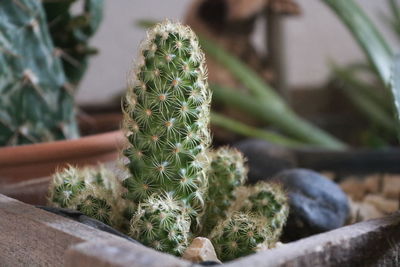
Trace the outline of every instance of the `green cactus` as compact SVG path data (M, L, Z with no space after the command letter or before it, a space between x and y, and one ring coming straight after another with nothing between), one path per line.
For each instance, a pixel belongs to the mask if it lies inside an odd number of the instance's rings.
M80 169L70 166L57 173L53 176L52 183L49 188L49 205L56 207L74 209L80 211L86 215L92 217L117 228L121 229L123 223L122 211L126 209L127 203L120 199L121 189L119 182L113 173L101 166L97 168L88 168Z
M217 225L211 233L209 237L213 244L219 259L226 261L251 254L263 247L268 247L269 239L271 234L266 220L261 216L256 215L244 212L234 212L225 220Z
M262 247L272 247L277 240L287 215L286 198L279 186L262 183L249 187L241 186L247 178L247 171L242 154L236 150L224 147L214 151L209 150L210 136L208 127L209 119L209 107L211 95L207 86L204 56L200 50L196 37L190 29L179 24L167 21L154 27L148 34L148 38L142 45L139 62L132 78L135 82L128 90L123 105L124 121L123 126L127 139L127 145L124 151L128 173L123 181L117 184L110 174L87 169L81 171L71 168L56 174L52 185L50 199L55 205L77 209L93 217L98 218L112 225L119 225L122 230L144 244L158 250L176 255L181 255L194 235L201 231L210 237L221 260L228 260L247 255ZM110 180L101 177L111 177Z
M90 47L88 43L90 39L96 32L102 20L103 12L104 0L59 0L55 1L44 1L43 4L46 14L49 30L54 44L60 54L64 71L67 79L70 84L76 87L86 71L89 57L98 51L94 48ZM83 11L79 14L72 14L72 6L78 3L81 4Z
M0 75L0 146L35 143L60 139L76 138L78 134L77 126L74 115L73 97L66 84L60 60L55 54L53 45L48 32L43 9L40 2L35 0L3 0L0 6L0 64L1 68Z
M218 256L223 260L229 260L253 253L258 249L262 247L268 248L274 247L279 238L288 215L288 207L286 195L278 184L260 182L253 186L240 186L246 180L247 171L244 165L244 161L242 155L238 151L223 148L218 151L214 152L212 159L209 184L210 185L205 216L205 222L203 234L207 234L210 228L214 227L209 235L208 235L215 247ZM251 236L247 235L251 232Z
M185 211L182 211L180 203L172 198L174 197L168 195L162 196L152 195L144 202L140 203L137 210L133 216L131 222L131 228L130 235L140 241L145 245L152 247L158 250L179 256L184 252L189 243L190 233L190 219Z
M208 187L206 212L203 217L203 224L202 235L207 236L216 225L220 221L227 217L229 207L233 204L236 198L234 193L236 188L244 184L247 178L247 168L245 165L245 160L240 152L235 149L227 147L222 147L210 153L211 163L210 172L209 170L208 179L209 187Z
M231 207L231 211L249 212L264 217L271 232L271 236L269 238L269 245L272 246L278 241L289 212L288 201L285 193L279 184L273 183L260 182L255 185L247 187L241 187L237 189L235 193L237 198L235 202Z
M174 199L179 200L188 212L195 218L204 210L204 194L207 188L207 182L206 175L209 164L206 152L210 142L209 123L209 107L211 96L207 83L207 75L204 56L199 47L197 39L189 27L167 21L157 25L148 32L148 38L142 43L138 64L132 77L135 83L128 89L123 107L124 117L124 128L129 144L124 153L129 159L128 167L132 175L124 181L124 186L129 190L125 197L137 203L146 201L148 197L154 193L161 195L167 193L172 195Z

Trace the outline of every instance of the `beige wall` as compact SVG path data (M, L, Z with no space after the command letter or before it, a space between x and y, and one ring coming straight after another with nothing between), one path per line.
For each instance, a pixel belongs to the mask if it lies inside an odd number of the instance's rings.
M106 0L106 9L104 21L99 31L93 40L92 44L100 49L100 54L91 60L91 65L78 93L78 103L106 102L112 97L125 87L127 73L137 52L137 46L146 33L135 25L135 21L142 18L160 20L165 18L176 19L182 18L191 0ZM303 15L299 17L287 18L285 24L286 51L289 86L311 86L324 82L329 74L327 63L331 60L337 63L344 64L363 59L362 54L344 27L339 23L334 15L318 0L298 0L303 10ZM384 0L357 0L369 13L379 20L380 12L387 11ZM261 46L261 36L255 36L255 42ZM393 44L395 39L387 33ZM381 22L379 26L386 27Z

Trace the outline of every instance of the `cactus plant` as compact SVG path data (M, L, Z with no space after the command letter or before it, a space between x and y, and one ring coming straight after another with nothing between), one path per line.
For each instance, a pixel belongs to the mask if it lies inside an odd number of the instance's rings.
M267 221L263 217L249 213L243 212L234 212L225 220L216 226L209 236L213 244L218 256L222 261L226 261L251 254L255 252L262 247L269 246L269 242L270 232L267 226Z
M173 199L173 197L167 194L168 195L162 196L152 195L145 201L139 204L138 208L132 218L130 236L139 240L144 244L152 247L158 250L175 255L181 255L188 245L190 234L190 219L188 214L182 210L180 203Z
M238 150L227 147L222 147L210 153L211 163L210 172L209 170L208 179L209 187L208 187L206 212L203 217L204 218L203 223L202 235L208 235L218 222L224 220L227 216L228 209L234 202L236 198L234 193L236 188L242 185L247 178L247 168L245 165L245 160L242 154Z
M271 183L260 182L253 186L243 186L237 187L235 191L230 193L233 196L231 204L225 211L224 216L219 216L226 218L223 220L219 220L214 228L209 235L209 237L214 245L218 256L223 260L228 260L254 253L257 249L274 247L280 236L288 215L288 209L287 198L280 185Z
M122 214L122 208L126 208L125 203L119 199L121 192L120 184L114 174L110 171L101 166L97 168L88 168L80 169L70 166L61 171L56 173L53 177L52 183L49 188L49 205L57 207L66 208L78 210L88 216L92 217L117 228L121 228L123 219Z
M141 46L140 59L133 76L134 83L128 90L123 105L124 121L123 126L127 139L127 145L123 153L126 157L126 168L129 172L125 175L125 179L116 186L114 177L106 172L87 169L80 171L71 167L55 175L50 191L50 199L54 205L77 209L93 217L98 218L112 225L119 225L122 230L146 245L174 255L181 255L194 235L202 231L210 236L221 258L227 260L252 253L258 248L265 246L270 247L275 243L287 214L285 198L276 186L260 184L242 190L241 186L247 178L247 171L242 154L236 150L224 147L214 151L209 150L210 136L208 127L209 119L209 107L211 95L207 86L204 57L199 48L196 37L190 29L179 24L167 21L154 27L148 34L148 38Z
M0 75L0 107L0 146L9 145L25 144L69 138L74 138L78 136L77 126L74 117L73 97L69 91L65 79L60 60L56 55L48 32L44 13L40 2L33 0L19 0L17 5L13 0L4 0L0 6L0 61L2 68Z
M67 79L71 85L76 86L82 78L87 68L89 57L97 52L97 50L89 46L88 42L98 29L102 19L103 13L104 0L84 0L80 1L74 0L59 0L57 1L44 1L43 4L46 14L50 34L54 44L61 56L63 68ZM82 12L79 14L72 14L73 5L82 4Z
M180 201L191 213L193 218L203 210L204 204L204 193L207 187L206 173L209 163L206 152L210 142L209 125L209 107L211 96L206 79L207 74L203 54L200 50L196 36L189 28L176 23L167 22L155 26L148 34L148 37L141 46L140 59L133 75L134 83L128 90L123 108L124 116L124 128L129 144L124 154L128 157L129 161L128 167L132 175L124 181L124 186L129 190L125 197L137 203L145 201L151 194L155 193L159 195L166 193L172 194L173 198Z
M273 246L278 241L289 212L288 202L287 197L282 188L279 184L263 182L259 182L252 186L240 187L235 191L236 200L230 208L232 211L249 212L265 218L266 223L270 229L269 245Z

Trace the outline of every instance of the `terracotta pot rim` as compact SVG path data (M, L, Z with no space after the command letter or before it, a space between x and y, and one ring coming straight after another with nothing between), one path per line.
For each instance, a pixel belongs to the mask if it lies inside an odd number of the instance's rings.
M116 150L117 149L122 149L124 142L123 132L120 130L99 134L91 135L76 139L55 141L51 142L25 145L0 148L0 167L20 165L28 163L52 161L68 158L73 158L79 155L80 157L85 156L90 156Z

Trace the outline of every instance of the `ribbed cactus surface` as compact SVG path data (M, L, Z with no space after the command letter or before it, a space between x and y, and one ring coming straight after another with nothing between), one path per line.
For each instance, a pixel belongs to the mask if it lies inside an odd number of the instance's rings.
M210 170L208 174L208 182L209 184L206 201L207 201L206 211L203 217L203 224L202 235L208 235L213 228L222 220L226 219L230 207L234 202L236 198L235 193L235 189L244 184L247 178L247 168L245 165L245 160L241 152L235 149L227 147L222 147L210 152L211 163Z
M26 144L70 138L74 138L78 136L77 126L74 117L73 97L68 89L60 60L56 55L52 42L49 36L45 17L41 2L36 0L2 0L0 6L0 120L0 146Z
M145 201L152 194L161 195L167 193L182 203L193 216L202 211L204 204L204 196L207 186L206 175L209 163L206 152L210 142L209 125L209 107L211 96L206 79L207 74L203 56L196 37L190 29L177 23L165 22L156 26L148 32L147 38L142 44L138 61L132 77L133 83L127 93L124 106L124 127L129 143L125 153L129 160L129 168L132 175L124 181L124 186L129 190L125 197L135 202Z

